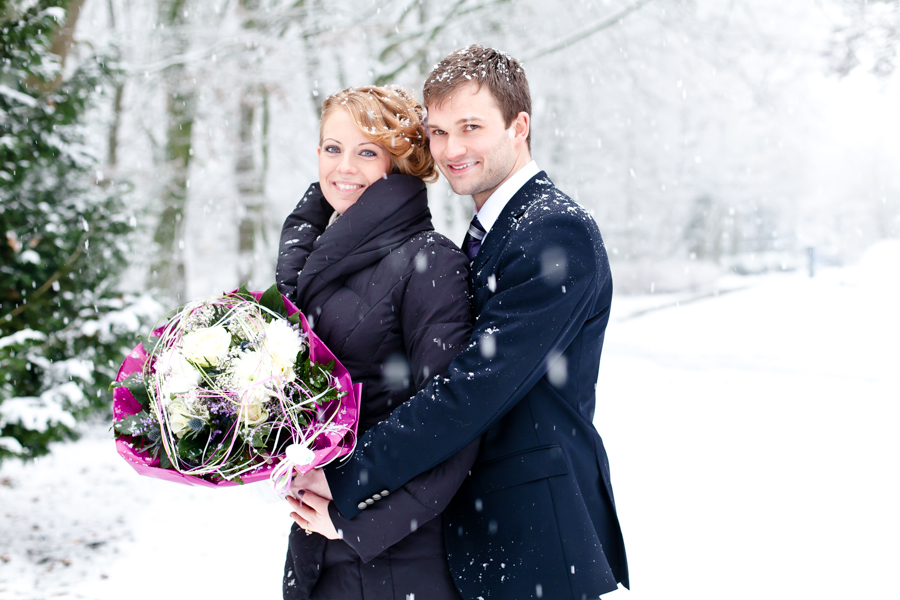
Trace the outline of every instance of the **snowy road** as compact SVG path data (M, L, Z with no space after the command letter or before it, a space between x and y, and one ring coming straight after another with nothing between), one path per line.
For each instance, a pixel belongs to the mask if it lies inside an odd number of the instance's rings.
M813 279L785 275L748 290L619 323L610 328L600 378L597 424L610 452L613 481L628 550L633 592L619 591L607 597L618 600L671 599L875 599L900 597L896 571L900 558L900 471L897 464L900 453L900 347L900 280L884 281L884 274L844 268Z
M791 274L767 279L754 288L625 320L628 300L614 307L598 388L597 426L606 441L630 561L633 590L612 593L610 599L875 599L900 597L900 585L893 573L900 561L900 476L896 465L900 452L900 349L900 282L860 269L827 270L814 280ZM75 444L58 446L52 456L25 467L11 463L0 468L0 600L48 598L137 599L164 597L278 598L288 522L282 505L267 505L249 489L212 490L189 488L138 477L114 454L113 445L96 432Z

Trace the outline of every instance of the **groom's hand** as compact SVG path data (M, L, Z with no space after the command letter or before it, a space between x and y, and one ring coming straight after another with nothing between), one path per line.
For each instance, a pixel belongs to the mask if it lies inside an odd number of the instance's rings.
M322 469L315 468L305 475L296 475L293 480L290 488L292 495L299 498L297 492L301 490L313 492L314 494L327 500L333 500L329 485Z
M301 497L301 502L289 496L285 499L294 511L290 513L291 518L303 529L308 533L318 533L331 540L337 539L341 537L335 528L328 511L330 501L310 491L304 491Z

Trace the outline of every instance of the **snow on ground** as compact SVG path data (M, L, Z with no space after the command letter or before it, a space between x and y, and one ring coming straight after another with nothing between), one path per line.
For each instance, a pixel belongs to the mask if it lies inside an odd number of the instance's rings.
M610 328L601 365L596 422L610 453L613 483L630 561L632 592L618 591L607 597L621 599L873 599L900 597L895 565L900 564L900 474L898 470L900 414L900 316L900 259L888 270L859 268L825 272L814 280L794 275L767 279L758 287L620 322Z
M280 598L282 573L290 521L281 502L271 503L253 487L218 489L190 487L138 476L116 453L112 439L105 426L89 428L86 436L76 443L56 445L51 455L26 466L9 461L0 470L0 600L35 600L49 598L103 600L174 598Z
M858 268L824 271L813 279L794 274L762 278L751 288L647 312L653 301L617 299L601 366L596 423L606 442L630 563L633 590L613 592L609 599L876 599L900 597L900 585L893 574L900 561L900 476L896 465L900 450L900 349L900 269L876 268L874 259ZM187 487L137 476L116 454L106 431L95 427L78 443L57 445L52 455L27 466L10 462L0 467L0 600L230 597L278 598L289 520L282 504L268 504L249 487L220 490Z

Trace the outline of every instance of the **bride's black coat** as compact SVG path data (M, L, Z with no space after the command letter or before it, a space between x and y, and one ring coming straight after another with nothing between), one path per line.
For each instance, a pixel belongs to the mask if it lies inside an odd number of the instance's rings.
M468 289L468 260L449 240L433 231L424 183L409 175L392 175L371 185L354 205L328 227L333 211L314 183L285 222L282 232L276 276L280 290L302 310L315 330L363 388L360 433L387 417L396 406L408 399L431 378L446 371L447 365L468 340L472 329ZM400 598L459 599L447 566L439 516L463 481L478 452L473 446L368 507L351 521L344 519L332 505L331 516L345 540L329 541L292 527L284 580L284 598Z

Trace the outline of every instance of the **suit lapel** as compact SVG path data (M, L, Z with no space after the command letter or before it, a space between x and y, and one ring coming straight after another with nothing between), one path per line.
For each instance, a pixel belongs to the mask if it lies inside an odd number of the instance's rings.
M497 220L491 228L472 265L471 270L474 279L481 279L481 271L493 254L499 249L505 246L509 234L516 223L535 199L539 197L541 188L546 186L549 179L544 171L540 171L520 188L507 203Z

